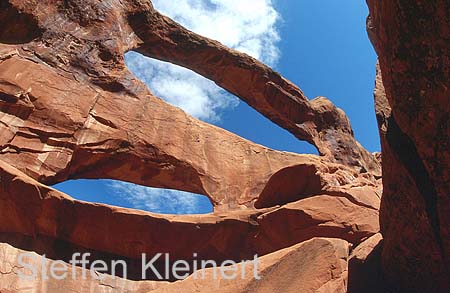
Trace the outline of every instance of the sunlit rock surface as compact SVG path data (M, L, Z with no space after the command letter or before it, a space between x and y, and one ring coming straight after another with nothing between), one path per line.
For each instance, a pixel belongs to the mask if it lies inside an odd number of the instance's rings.
M149 1L89 0L50 1L10 0L0 4L0 291L13 292L25 288L43 292L88 291L100 292L135 291L179 292L183 290L230 292L304 292L344 292L349 289L348 279L360 289L367 274L348 276L353 264L369 272L373 262L365 262L380 249L379 209L382 191L380 158L366 151L354 138L352 128L345 113L322 96L309 101L299 88L257 60L189 31L156 11ZM299 138L308 141L318 149L320 156L274 151L192 117L154 96L146 86L129 72L124 63L124 53L131 50L189 68L214 81ZM183 216L153 214L140 211L78 201L47 186L69 179L114 179L147 186L182 190L208 196L215 208L212 214ZM231 260L238 262L259 255L261 279L248 278L232 281L208 279L200 281L192 274L185 281L141 279L138 263L142 253L151 254L170 253L170 263L180 260L193 261L196 252L199 259L220 261ZM124 259L131 269L126 278L110 278L110 283L102 283L94 278L77 282L35 279L25 282L18 277L17 257L24 251L32 252L37 263L45 255L53 261L62 260L68 263L74 252L88 252L101 260ZM421 222L423 235L396 229L393 237L382 216L383 233L390 237L382 251L384 259L396 254L394 237L410 243L411 251L417 251L414 238L421 235L433 245L422 256L437 256L437 272L445 266L444 257L449 238L446 219L448 180L445 166L423 163L433 171L440 221L436 222L436 213L427 206L419 209L421 217L416 218L407 210L399 224L429 218L432 229L427 231L427 222ZM439 144L438 156L426 147L428 142L448 136L448 127L441 127L435 136L429 127L416 132L413 140L424 160L437 158L448 167L448 144ZM414 188L388 169L399 160L391 153L383 157L385 195L391 193L389 182L404 188L402 196ZM444 86L439 88L436 102L427 114L431 123L448 120L448 114L438 114L449 105ZM386 71L392 60L382 48L384 42L396 37L376 31L383 41L375 41L380 55L381 71ZM375 26L388 11L385 6L371 4ZM384 201L384 211L399 209L389 198ZM396 282L398 264L392 263L389 277ZM391 261L407 259L409 254L399 251ZM394 77L388 77L387 94L396 86ZM407 63L400 62L396 68L408 70ZM438 77L448 78L448 70ZM410 119L402 127L412 127ZM405 275L402 282L414 277Z

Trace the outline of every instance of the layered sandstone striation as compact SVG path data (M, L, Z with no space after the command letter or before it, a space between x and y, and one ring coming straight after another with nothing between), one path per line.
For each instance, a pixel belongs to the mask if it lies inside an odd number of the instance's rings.
M193 252L197 252L201 259L217 261L251 259L255 254L264 255L315 237L336 237L355 245L379 231L378 221L379 195L373 188L348 185L340 190L330 190L330 194L319 194L289 203L260 209L246 209L214 213L209 215L166 216L108 206L77 201L62 193L39 183L18 170L0 161L0 175L3 181L0 199L2 210L0 217L1 226L0 232L11 236L20 235L35 239L41 237L64 241L72 245L136 260L144 253L154 255L160 252L169 253L173 260L184 260L191 261Z
M9 0L0 3L0 291L13 292L26 288L50 292L76 291L113 292L177 292L185 290L203 292L272 292L278 290L289 292L356 292L380 285L370 281L370 276L380 274L380 265L390 282L414 286L417 275L425 275L429 286L445 289L448 266L448 154L449 138L448 117L448 97L445 43L433 38L438 33L449 38L441 13L446 10L442 0L438 6L401 3L394 8L384 2L369 1L371 12L369 31L380 55L380 68L376 89L377 111L383 146L383 193L381 186L380 157L367 152L355 139L350 123L344 112L322 96L309 101L299 88L257 60L189 31L154 9L149 0L61 0L49 1ZM317 148L319 156L274 151L192 117L158 98L125 67L124 53L131 50L192 69L237 96L271 120ZM207 215L171 216L78 201L48 186L69 179L118 179L147 186L181 190L207 195L214 206L214 212ZM239 261L261 255L260 280L249 277L237 281L187 278L181 281L140 280L136 264L142 253L150 254L170 253L172 260L193 261L194 251L202 259ZM118 277L102 282L93 277L81 282L34 279L26 281L19 278L18 255L31 251L34 262L39 263L43 256L68 262L72 253L86 251L102 260L125 259L132 271L126 279ZM416 26L412 17L417 12L427 24L428 17L436 16L429 26L430 34ZM382 192L384 196L381 221L384 245L379 230L379 211ZM404 19L395 19L396 8ZM413 83L411 78L419 76L419 83ZM423 51L421 42L431 45ZM248 268L242 266L235 269L245 272ZM416 260L421 266L408 266ZM422 38L413 38L416 30Z
M44 274L49 271L54 261L46 260L46 266L41 266L42 257L34 252L27 256L27 261L39 268L38 274L39 278L25 280L19 277L20 274L30 275L32 271L17 266L17 258L26 251L19 249L7 244L0 244L0 254L4 260L0 265L0 271L2 275L2 292L17 292L39 287L42 292L64 292L69 289L75 292L206 292L216 291L226 293L243 292L272 292L277 291L290 292L346 292L348 276L347 266L349 255L349 245L345 240L326 238L314 238L296 245L261 257L256 272L254 266L249 263L239 263L229 268L241 276L238 280L223 279L220 274L212 268L206 269L201 277L197 278L191 276L184 280L172 283L161 281L134 281L106 275L96 275L85 269L77 267L70 267L69 275L81 276L85 274L86 278L79 280L68 278L61 280L45 279ZM215 273L218 278L213 278ZM259 282L255 277L260 278Z
M351 248L379 232L378 215L381 194L379 161L356 142L347 116L323 96L309 102L300 89L257 60L193 33L154 10L149 1L12 1L1 1L0 23L0 51L0 238L5 256L1 259L0 290L14 291L23 288L47 288L41 290L150 291L172 292L188 288L209 291L212 286L223 292L257 290L268 293L277 287L291 293L298 290L346 291L348 259ZM203 75L239 97L267 117L296 136L316 146L321 156L295 154L271 150L196 119L155 97L146 86L129 72L124 63L124 52L135 50L148 56L182 65ZM177 189L207 195L214 206L215 212L208 215L168 216L78 201L47 186L66 180L79 178L109 178L148 186ZM165 281L140 281L137 263L143 253L154 255L161 252L169 253L171 262L178 260L194 261L193 252L201 259L219 261L251 259L256 254L261 256L261 280L249 278L236 282L188 279L170 284ZM125 259L131 270L128 279L112 278L108 284L91 278L79 284L69 280L60 281L36 279L25 282L18 277L17 255L25 251L33 251L36 263L45 255L54 260L69 261L72 253L80 250L88 252L102 260Z
M273 176L288 167L303 166L305 176L314 176L315 169L307 166L311 162L318 164L347 160L344 165L367 177L379 176L379 163L354 140L347 117L323 97L310 102L298 91L300 98L292 100L290 95L279 97L260 88L261 82L250 82L240 85L250 93L235 92L243 96L264 96L291 110L304 104L308 110L296 112L315 113L308 121L303 121L299 129L306 129L310 136L303 138L315 144L324 156L319 158L273 151L245 140L228 132L197 120L153 96L143 83L137 80L126 68L123 55L127 50L158 47L149 40L143 41L140 37L143 29L134 26L139 19L147 30L146 35L161 34L169 28L161 28L168 20L157 13L147 1L124 4L115 1L86 5L85 1L63 1L54 3L29 1L10 1L5 3L5 21L18 13L23 16L15 21L39 35L28 33L29 40L11 40L0 48L1 68L0 72L2 97L2 136L0 158L38 181L48 184L79 178L109 178L158 187L178 189L208 195L216 206L234 207L251 206ZM236 76L229 67L212 64L205 58L202 68L215 68L216 76L205 75L217 81L221 75L236 80L264 78L263 84L281 83L296 88L275 73L267 74L270 70L249 56L222 48L228 55L224 56L213 50L217 60L226 63L229 59L242 66L250 61L256 67ZM185 41L184 47L199 44L198 36L173 23L179 30L193 37ZM170 45L160 40L161 51L170 52ZM308 192L320 190L321 183L311 183L318 185L308 187ZM217 43L203 38L206 48ZM293 115L276 114L289 122ZM183 45L178 45L179 54L186 54ZM283 102L288 96L291 102ZM258 97L258 103L266 103ZM147 22L156 17L158 21ZM198 55L190 53L193 59ZM345 155L351 149L353 154ZM279 124L287 128L285 122Z
M378 176L380 175L379 165L375 158L355 140L350 122L344 112L336 107L326 97L318 97L310 101L299 88L262 63L249 56L230 49L215 41L206 38L189 31L173 21L154 10L150 4L143 6L140 2L137 11L132 11L128 18L130 24L138 38L135 50L147 56L180 65L190 69L214 81L220 86L237 96L278 125L289 131L298 138L309 142L315 146L320 154L335 162L339 162L352 167L364 173L369 171Z

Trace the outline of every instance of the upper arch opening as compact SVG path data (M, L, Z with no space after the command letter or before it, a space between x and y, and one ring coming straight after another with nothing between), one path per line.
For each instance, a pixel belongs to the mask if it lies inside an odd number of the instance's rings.
M316 148L307 142L298 139L291 133L268 119L245 102L240 102L238 98L220 87L212 81L189 69L167 62L148 57L134 51L130 51L125 54L126 67L156 95L170 104L178 107L193 116L201 120L215 125L251 141L275 150L304 154L319 154Z

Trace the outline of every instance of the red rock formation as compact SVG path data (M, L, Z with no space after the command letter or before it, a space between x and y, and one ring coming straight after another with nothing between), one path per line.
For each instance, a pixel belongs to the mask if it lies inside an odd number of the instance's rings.
M370 203L358 192L360 187L347 187L343 194L329 195L318 195L296 201L285 205L262 209L254 209L220 212L208 215L178 216L157 215L144 212L76 201L64 194L39 183L12 167L0 162L0 176L3 181L0 191L1 217L0 233L13 233L33 237L44 236L56 239L60 239L79 246L139 260L142 253L153 255L163 251L169 253L175 259L190 259L194 251L206 259L224 260L229 259L237 260L251 258L254 254L263 255L295 244L314 237L334 237L344 239L353 244L359 244L361 240L378 232L378 216L379 200L373 191L367 189L366 196L376 198Z
M310 102L299 88L263 64L251 57L225 47L217 42L198 35L189 31L173 21L155 11L151 5L144 5L140 4L129 16L129 23L138 37L137 45L134 49L147 56L174 63L189 68L214 81L220 86L235 94L258 111L277 124L289 131L300 139L305 140L316 146L320 154L326 156L332 161L339 162L356 168L362 172L370 171L377 175L380 175L378 162L354 139L352 127L345 113L332 104L327 98L319 97Z
M381 1L369 0L370 14L368 21L368 30L379 57L380 66L375 94L377 115L381 134L383 161L383 184L384 188L380 220L384 240L382 256L383 270L390 281L404 290L422 292L448 292L450 288L450 142L449 44L450 32L449 2L444 0L432 1Z
M372 236L353 249L349 257L348 272L349 277L347 290L351 293L364 292L372 293L383 292L391 292L392 288L384 279L381 266L382 235L379 233Z
M26 257L27 263L34 265L37 269L38 278L34 278L27 280L20 278L18 274L31 274L30 270L18 267L17 259L23 253L28 253L7 244L0 244L0 255L4 255L0 264L1 277L0 290L5 293L22 291L31 288L39 288L44 292L65 292L69 290L80 292L117 292L208 292L214 290L220 292L272 292L276 291L291 292L339 292L345 292L347 281L347 263L349 255L349 245L345 240L324 238L314 238L307 241L262 257L257 266L256 276L261 278L261 282L255 279L254 265L250 263L244 265L240 263L229 268L241 277L236 280L223 279L220 273L211 268L199 273L199 278L190 277L182 281L172 283L157 281L133 281L105 275L102 280L96 279L100 275L91 275L91 271L76 267L74 275L79 276L85 275L86 279L74 280L70 278L65 278L61 280L45 279L42 272L48 273L54 261L47 260L43 270L41 264L42 260L41 256L34 253ZM68 266L68 276L73 274L72 266ZM215 273L218 278L213 278Z
M50 1L10 0L0 2L0 180L0 247L6 252L0 255L0 290L16 290L25 286L45 288L51 291L65 291L77 286L82 290L101 290L105 285L112 289L171 292L185 290L211 291L213 287L221 292L250 291L256 292L299 291L346 292L349 253L356 267L364 268L379 242L378 212L380 201L379 159L366 151L354 138L350 124L344 113L323 96L309 101L299 88L253 58L191 32L154 10L150 2L141 0L60 0ZM413 278L420 276L429 281L436 276L436 288L445 288L449 233L448 224L448 110L448 91L441 81L448 80L443 43L438 42L433 34L414 39L415 24L410 15L431 8L414 4L411 9L379 1L370 3L372 14L370 26L380 59L386 90L385 96L379 76L377 106L383 142L384 194L382 223L384 236L383 267L390 280L415 287ZM148 56L185 66L211 79L299 138L314 144L322 156L302 155L271 150L196 119L157 98L126 69L123 53L134 49ZM84 249L106 258L122 257L132 264L144 253L169 252L174 260L181 259L192 261L192 252L198 253L202 259L239 260L262 254L261 281L248 278L237 282L188 279L174 283L112 279L113 283L103 284L91 279L83 283L34 280L28 283L18 280L12 256L27 250L65 260L76 249ZM72 178L111 178L149 186L178 189L208 195L216 211L210 215L167 216L78 201L46 186ZM412 81L427 70L437 70L436 80L426 77L416 84ZM355 288L362 288L367 274L354 274ZM419 50L419 43L425 40L436 45L437 50ZM407 26L391 12L400 9ZM430 29L444 28L438 16ZM413 109L420 122L415 124L407 109ZM407 266L417 257L422 267ZM432 58L415 64L414 56ZM422 95L415 104L406 98ZM441 29L440 34L448 36L448 30ZM426 105L424 98L434 102ZM403 269L408 275L399 275Z
M192 276L185 280L161 287L158 292L211 292L212 290L226 293L241 292L259 292L263 293L278 292L345 292L347 284L347 265L349 253L349 244L341 239L314 238L307 241L265 256L261 258L258 273L261 280L255 280L251 265L237 265L237 273L246 272L246 278L237 280L228 280L221 278L214 280L212 270L207 271L205 280L195 280Z
M10 293L34 290L41 292L140 292L150 292L165 284L165 282L143 281L134 281L106 275L103 279L96 279L97 275L92 275L90 270L79 267L73 267L67 264L67 273L68 277L61 280L57 280L53 278L46 278L44 274L50 275L50 268L56 261L49 259L44 260L42 256L34 252L20 249L5 243L0 243L0 292L5 293ZM24 262L36 269L36 277L27 279L22 277L22 275L31 276L33 272L28 268L21 267L18 262L19 257L24 257ZM43 270L42 266L42 261L46 262ZM76 278L71 278L74 274ZM63 263L58 266L63 266ZM82 277L84 273L85 278Z

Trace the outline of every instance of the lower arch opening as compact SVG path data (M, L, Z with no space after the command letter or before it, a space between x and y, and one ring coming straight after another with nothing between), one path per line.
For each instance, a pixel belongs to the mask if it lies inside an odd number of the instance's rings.
M101 179L97 180L87 179L80 179L78 180L69 180L55 185L52 187L71 196L75 199L93 203L99 203L114 206L141 210L161 214L187 215L190 214L207 214L213 212L213 206L208 196L169 189L156 188L143 186L121 181Z

